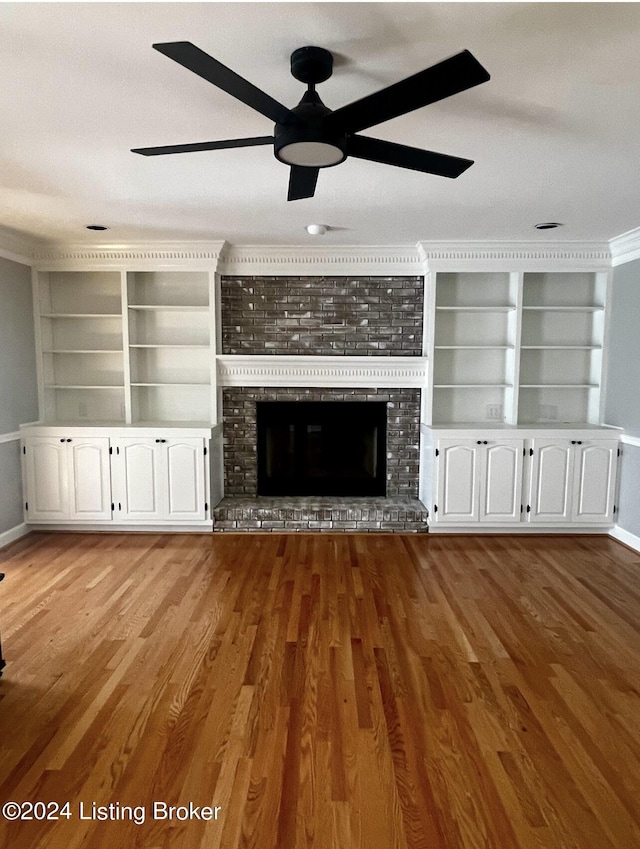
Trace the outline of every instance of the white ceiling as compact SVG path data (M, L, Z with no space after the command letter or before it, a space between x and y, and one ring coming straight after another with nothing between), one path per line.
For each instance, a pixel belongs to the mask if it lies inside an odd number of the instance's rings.
M151 239L224 239L233 244L318 244L303 228L312 221L335 227L321 240L324 245L413 245L419 240L606 240L640 225L639 157L640 145L640 4L578 3L235 3L0 3L0 226L46 239L115 243ZM305 87L290 76L289 57L294 48L311 44L331 49L335 58L334 76L318 88L325 103L333 109L404 78L466 48L485 66L493 78L487 83L366 131L368 135L476 160L457 181L353 159L321 172L315 198L287 203L288 169L274 158L271 146L147 158L130 153L129 148L271 134L270 121L151 48L152 42L191 41L289 107L297 103ZM563 229L540 234L532 225L547 220L563 222ZM109 225L108 234L90 233L83 228L92 223Z

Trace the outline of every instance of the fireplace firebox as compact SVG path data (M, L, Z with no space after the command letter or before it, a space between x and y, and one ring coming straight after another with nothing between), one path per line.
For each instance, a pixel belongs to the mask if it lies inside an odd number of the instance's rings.
M257 402L257 449L258 495L269 496L386 496L386 402L277 402Z

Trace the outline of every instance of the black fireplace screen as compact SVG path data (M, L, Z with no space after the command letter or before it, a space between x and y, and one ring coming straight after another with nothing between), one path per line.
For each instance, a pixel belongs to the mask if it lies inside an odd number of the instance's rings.
M258 495L329 496L385 496L386 489L386 402L257 402L257 439Z

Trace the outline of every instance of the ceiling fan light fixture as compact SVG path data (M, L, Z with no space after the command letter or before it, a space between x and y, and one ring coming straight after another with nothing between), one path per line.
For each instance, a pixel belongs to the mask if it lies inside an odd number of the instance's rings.
M279 148L276 154L278 159L286 164L304 167L329 167L341 163L345 158L345 152L336 145L327 142L317 141L295 141Z
M309 234L316 236L325 235L328 229L326 225L320 224L312 224L307 225L306 229Z

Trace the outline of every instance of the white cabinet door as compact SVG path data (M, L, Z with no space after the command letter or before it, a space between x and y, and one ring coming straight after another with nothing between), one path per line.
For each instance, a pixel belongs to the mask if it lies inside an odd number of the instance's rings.
M114 497L117 521L133 521L141 523L159 521L165 518L165 505L163 497L162 444L159 439L147 438L126 437L118 440L115 446L114 471Z
M465 524L479 522L497 524L520 522L521 517L524 439L506 439L498 440L470 439L440 439L437 443L437 512L433 512L435 522Z
M25 453L26 517L29 522L89 521L108 521L112 520L109 445L109 437L86 437L28 436L24 442Z
M109 447L109 437L78 438L74 437L66 441L68 481L69 481L69 519L87 521L108 520L112 519L111 502L111 485Z
M574 447L575 457L575 467L572 498L572 521L584 523L613 523L613 512L616 476L618 443L614 440L592 441L577 441Z
M33 436L24 440L26 522L53 522L67 519L69 515L68 480L66 443L62 438Z
M488 440L486 445L484 439L480 451L480 480L479 519L483 522L498 524L520 522L521 517L523 469L523 457L524 441L520 439L502 439L497 441Z
M169 439L163 444L165 459L167 501L166 506L166 517L172 521L205 520L205 483L204 446L203 439L193 439Z
M478 492L478 456L480 447L475 440L439 439L437 443L437 459L436 463L437 475L436 500L433 519L438 523L450 522L463 523L477 522L479 517Z
M128 437L117 440L114 459L116 515L120 521L143 523L159 523L191 522L205 519L205 495L206 491L204 457L204 440L200 438L180 438Z
M556 439L533 439L532 444L533 449L530 496L529 503L530 509L529 518L531 522L550 523L567 523L571 521L571 509L574 457L573 447L570 440Z

